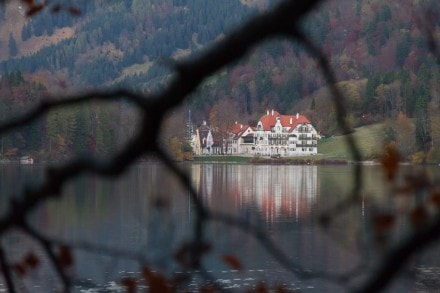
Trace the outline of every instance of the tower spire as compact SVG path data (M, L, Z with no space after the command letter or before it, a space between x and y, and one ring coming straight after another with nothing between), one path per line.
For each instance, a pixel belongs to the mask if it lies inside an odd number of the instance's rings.
M186 128L186 135L188 140L191 140L193 133L193 125L191 119L191 111L189 108L188 113L188 114L186 126L187 130Z

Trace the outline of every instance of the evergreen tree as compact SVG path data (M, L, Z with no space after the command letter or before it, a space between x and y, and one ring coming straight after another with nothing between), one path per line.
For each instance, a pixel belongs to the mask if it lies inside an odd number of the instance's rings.
M111 153L115 148L114 133L114 128L113 130L110 114L107 108L99 107L96 112L97 114L96 138L96 150L99 154L103 155L107 155Z
M405 60L410 52L411 48L410 47L410 42L411 42L409 33L405 32L403 32L400 37L397 43L396 50L396 56L397 62L399 66L403 66L405 62Z
M416 141L416 146L418 151L428 152L432 146L431 127L428 109L427 97L423 95L418 97L416 102L415 117L415 123L416 131L415 129Z
M90 110L87 105L81 105L76 112L76 130L73 134L73 147L76 153L84 153L90 150L90 139L89 135L91 132L91 123Z

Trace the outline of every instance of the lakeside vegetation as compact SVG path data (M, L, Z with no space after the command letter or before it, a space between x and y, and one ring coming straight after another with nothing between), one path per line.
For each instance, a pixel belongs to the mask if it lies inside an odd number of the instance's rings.
M272 158L266 157L253 157L222 155L224 156L198 156L193 159L197 162L219 162L242 163L265 164L343 164L354 163L354 160L346 142L346 135L326 137L318 141L318 155L307 156ZM389 142L387 138L386 130L388 126L381 123L355 128L353 134L362 156L362 161L377 161L383 153L384 146ZM404 160L411 160L413 157L401 158ZM414 163L423 163L415 161Z

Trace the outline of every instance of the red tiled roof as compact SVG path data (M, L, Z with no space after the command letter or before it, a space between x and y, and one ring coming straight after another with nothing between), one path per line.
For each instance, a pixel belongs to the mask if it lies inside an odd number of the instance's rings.
M239 123L237 123L233 125L231 131L232 133L237 134L240 132L244 131L249 127L248 125L244 125Z
M263 125L263 130L267 131L271 130L272 127L274 127L277 121L275 118L280 117L281 121L281 125L284 127L291 127L291 130L296 127L296 125L304 123L310 123L310 122L306 117L302 115L298 115L298 119L296 115L281 115L276 111L270 111L269 114L263 115L260 119Z

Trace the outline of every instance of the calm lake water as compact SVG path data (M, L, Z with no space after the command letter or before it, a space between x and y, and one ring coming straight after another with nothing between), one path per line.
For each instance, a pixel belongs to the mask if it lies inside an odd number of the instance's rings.
M65 186L61 200L51 201L37 209L30 217L30 222L45 235L70 242L77 248L74 252L75 264L69 273L76 279L75 292L114 292L122 290L116 285L124 276L140 278L140 264L124 252L140 253L149 261L148 265L171 276L183 273L172 257L178 248L192 237L195 208L187 193L161 164L145 163L134 166L119 180L106 180L92 176L79 178ZM353 166L281 166L226 164L189 164L180 166L190 172L192 181L204 204L214 210L250 221L266 231L269 236L291 260L309 270L336 273L350 272L363 259L374 259L377 251L371 247L366 250L361 248L372 241L369 228L370 199L343 212L326 232L319 226L317 219L320 213L345 198L350 190ZM266 252L254 238L240 230L212 221L207 228L206 239L213 247L204 259L204 267L216 281L231 290L242 291L252 289L260 280L271 286L278 284L308 292L342 292L346 289L324 279L302 280L288 272ZM386 292L432 292L439 283L440 252L436 247L412 260L410 267L417 269L415 274L403 273ZM0 165L0 190L2 198L1 212L7 209L8 199L19 194L26 184L37 184L44 176L44 166ZM29 292L50 292L60 284L46 260L40 267L19 280L19 284ZM384 208L397 204L386 196L388 190L379 167L371 166L364 168L366 186L362 194L365 198L376 199ZM15 230L1 241L8 249L8 256L12 264L29 251L42 255L36 243ZM243 264L243 271L232 270L221 258L225 255L234 255ZM194 289L198 280L194 279L188 285L189 290ZM113 257L103 252L104 248L113 250ZM399 230L406 230L403 221ZM102 252L92 251L91 247L95 247ZM431 171L436 177L438 170Z

